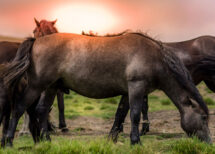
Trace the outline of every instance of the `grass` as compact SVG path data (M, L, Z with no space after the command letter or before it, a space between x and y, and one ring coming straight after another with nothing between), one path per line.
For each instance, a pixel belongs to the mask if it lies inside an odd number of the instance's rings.
M161 99L161 104L164 105L170 105L171 103L172 102L168 99L163 99L162 101Z
M84 131L84 128L79 127L71 131L78 135L72 136L64 136L64 138L61 136L52 136L52 142L43 142L34 146L33 139L29 136L20 137L16 137L14 141L14 148L0 149L0 153L41 153L53 154L64 153L108 153L112 154L119 153L126 153L135 154L144 153L148 154L155 153L165 153L169 154L176 153L186 154L191 153L196 154L201 153L205 154L210 153L215 153L215 149L214 145L208 145L199 141L196 139L190 139L181 137L181 134L168 134L168 133L153 135L146 135L141 137L142 145L130 146L129 135L123 134L119 135L119 140L117 144L108 141L102 136L80 136L79 133L80 131ZM76 118L80 116L90 116L104 119L108 119L113 118L120 100L120 97L116 97L107 99L90 99L79 95L73 92L69 94L64 96L65 100L65 113L66 119L72 119ZM162 110L176 110L176 108L169 98L160 91L156 91L148 96L149 104L149 112L154 112ZM209 108L215 108L215 104L212 98L212 94L208 92L208 91L202 83L199 87L201 93L204 97L204 101L209 105ZM53 111L57 111L57 103L55 102ZM59 114L55 113L56 117ZM20 123L22 123L22 119Z
M142 144L140 145L131 146L130 143L129 138L121 136L120 135L119 140L115 145L113 142L109 141L104 137L99 137L79 136L74 139L70 139L57 136L52 136L53 142L44 142L34 145L33 141L32 141L31 137L19 137L14 140L14 148L0 149L0 153L9 153L13 154L20 153L49 154L66 154L68 153L83 154L87 153L92 154L98 154L96 153L105 154L119 154L117 153L139 154L164 153L168 154L172 153L183 154L196 154L200 153L205 154L210 154L215 153L215 146L204 143L195 138L193 139L187 138L177 139L173 138L169 139L163 138L165 139L157 139L157 137L153 135L147 135L141 138Z
M208 97L206 97L205 99L204 97L204 102L208 105L215 105L215 102L213 101L214 100Z
M77 94L74 92L70 92L70 94L64 96L65 106L65 117L69 119L73 119L78 117L79 116L89 116L106 119L109 119L113 117L117 108L118 104L119 100L120 102L120 97L116 97L105 99L93 99L87 98ZM54 106L57 107L57 103L55 101Z

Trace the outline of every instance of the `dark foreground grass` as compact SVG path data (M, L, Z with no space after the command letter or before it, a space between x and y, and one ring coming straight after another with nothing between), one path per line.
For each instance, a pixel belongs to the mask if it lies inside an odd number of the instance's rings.
M209 145L200 141L196 139L191 139L185 138L177 139L173 138L169 139L151 135L147 135L141 138L142 145L138 145L132 146L130 144L129 138L121 136L117 144L115 144L103 137L81 136L71 139L59 137L53 137L53 142L43 142L39 144L35 145L30 137L22 137L15 139L14 146L13 148L0 149L0 153L4 153L13 154L20 153L49 154L91 154L116 154L120 153L122 154L126 153L133 154L146 154L159 153L192 154L211 154L215 153L215 145Z

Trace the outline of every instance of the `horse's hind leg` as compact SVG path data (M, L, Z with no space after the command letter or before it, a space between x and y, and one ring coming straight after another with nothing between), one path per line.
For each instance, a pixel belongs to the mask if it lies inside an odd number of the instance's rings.
M57 95L58 104L59 114L59 130L60 128L62 132L68 132L68 129L66 125L64 113L64 93L58 90Z
M118 135L122 130L123 132L123 127L122 123L123 123L128 112L129 108L128 96L122 96L119 104L118 107L117 111L115 115L115 120L111 130L109 134L109 138L110 138L115 142L117 142Z
M36 109L37 103L38 105L39 97L35 102L35 103L30 106L27 110L27 112L29 116L29 124L28 122L29 128L35 143L39 142L40 140L40 130L39 123L37 119Z
M4 147L6 142L6 139L5 141L7 132L9 126L10 114L11 112L9 107L7 111L7 112L4 118L3 124L2 135L1 143L1 147Z
M144 101L142 105L142 110L143 120L142 129L140 133L141 136L147 134L145 133L149 132L149 123L150 125L148 118L148 96L145 96L144 99Z
M55 88L50 88L48 89L44 92L41 94L41 97L39 103L36 108L37 112L37 115L39 119L41 126L40 124L41 130L41 138L43 139L45 135L45 139L47 140L51 140L50 135L48 129L48 124L47 124L49 112L52 105L54 101L55 96L57 91Z
M129 97L130 112L131 122L131 132L130 136L131 140L131 144L135 144L140 143L139 130L140 115L141 113L142 105L144 101L145 86L145 82L143 81L129 81L128 85Z
M12 143L14 136L17 125L20 118L23 114L27 107L28 106L29 106L37 99L40 94L40 92L34 89L28 88L28 89L21 100L17 100L16 103L13 104L13 108L11 113L12 115L12 117L9 124L9 128L7 132L6 140L7 144L5 145L9 146L12 146Z

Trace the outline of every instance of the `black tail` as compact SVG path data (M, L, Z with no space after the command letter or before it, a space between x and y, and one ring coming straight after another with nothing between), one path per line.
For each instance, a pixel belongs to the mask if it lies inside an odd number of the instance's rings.
M208 116L208 108L206 104L204 102L202 98L194 84L192 80L192 78L190 74L187 69L186 69L184 65L177 56L166 48L162 48L165 50L162 54L164 55L164 59L163 60L167 65L171 72L173 72L174 77L179 83L182 86L189 92L190 92L192 96L198 103Z
M4 72L2 75L4 83L4 84L11 92L15 90L12 90L15 88L17 83L18 83L25 73L28 68L30 64L31 50L35 40L35 38L29 38L23 42L19 47L15 58L14 59L11 63L6 64L4 71Z

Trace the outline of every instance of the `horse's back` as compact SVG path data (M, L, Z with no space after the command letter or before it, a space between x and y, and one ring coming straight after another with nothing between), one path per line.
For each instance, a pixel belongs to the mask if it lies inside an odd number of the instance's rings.
M80 93L89 97L104 97L104 95L110 96L120 93L127 92L127 82L130 80L146 77L146 73L152 72L152 63L156 63L155 59L159 57L156 51L160 50L158 46L154 44L148 39L138 35L130 34L112 37L93 37L74 34L64 34L58 33L40 38L35 41L32 53L34 64L36 67L36 74L42 78L51 77L53 81L61 78L64 84L70 88ZM49 66L49 70L45 69Z

